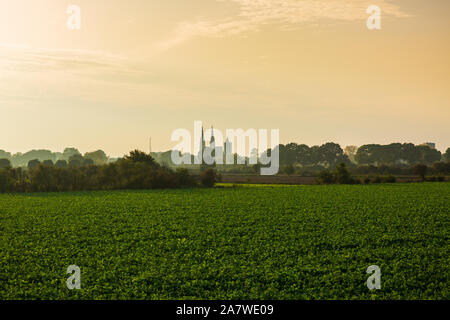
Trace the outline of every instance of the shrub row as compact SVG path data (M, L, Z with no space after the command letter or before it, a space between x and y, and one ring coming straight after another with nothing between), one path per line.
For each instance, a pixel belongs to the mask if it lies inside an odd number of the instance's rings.
M362 179L354 178L352 177L350 172L345 164L342 163L337 165L335 169L331 171L327 169L321 171L318 175L316 179L319 184L355 184L384 183L396 183L396 177L390 173L381 177L378 173L374 176L369 176ZM428 167L419 163L412 168L412 172L420 177L422 181L439 182L445 181L445 176L441 175L433 176L426 178Z

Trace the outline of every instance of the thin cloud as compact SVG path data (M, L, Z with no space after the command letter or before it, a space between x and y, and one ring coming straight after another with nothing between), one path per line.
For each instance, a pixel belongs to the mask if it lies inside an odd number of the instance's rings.
M92 70L93 69L100 69L121 70L126 69L126 59L106 53L102 52L83 50L52 49L46 48L35 48L27 46L3 44L0 44L0 55L1 59L0 63L4 69L12 71L25 71L29 72L36 71L80 71L84 69Z
M374 4L374 0L216 0L219 2L231 2L238 6L238 14L218 20L207 20L189 21L179 24L176 29L173 37L158 44L159 50L166 50L183 43L195 37L201 36L216 37L222 37L249 32L254 32L259 30L266 25L276 25L281 29L294 29L302 25L310 23L316 23L322 20L341 21L359 21L367 19L367 15L366 10L369 6ZM399 18L411 17L410 15L402 11L398 6L383 0L379 0L375 3L381 8L383 15Z
M128 89L137 85L148 85L152 83L152 75L128 59L121 56L99 51L43 48L36 48L24 45L0 44L0 67L2 71L0 75L0 81L5 84L0 90L0 101L14 102L21 101L32 101L41 100L50 97L76 97L81 96L89 98L93 95L93 90L104 90L104 96L112 95L118 92L117 88Z

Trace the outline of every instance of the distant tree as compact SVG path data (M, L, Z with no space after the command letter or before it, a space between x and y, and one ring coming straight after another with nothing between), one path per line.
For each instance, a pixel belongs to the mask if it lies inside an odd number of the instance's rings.
M56 167L61 168L65 168L69 165L68 164L66 160L58 160L55 164Z
M80 154L77 154L70 156L71 157L67 160L69 161L73 160L77 160L81 162L83 162L84 159L82 155Z
M40 165L30 172L30 176L31 186L34 191L43 192L57 191L57 186L54 167L50 166L44 165Z
M140 162L149 164L153 166L156 166L156 163L154 159L151 155L147 154L144 152L137 150L133 150L135 151L131 151L129 155L125 156L125 159L134 162Z
M370 145L364 145L359 147L355 156L355 159L358 164L361 165L375 164L376 162L373 155L375 154L376 149L377 149L381 146L373 144L368 144Z
M14 185L18 186L17 185L15 180L11 175L11 171L14 169L2 169L4 170L0 170L0 193L15 191L13 188Z
M279 160L281 165L284 166L292 165L296 163L297 161L297 144L293 143L291 143L287 145L280 144L278 147L279 155Z
M310 147L304 144L301 144L296 146L296 162L304 166L313 164L312 155L312 151Z
M13 167L22 167L27 165L27 162L24 163L22 159L22 153L18 152L18 153L12 155L10 159L11 162Z
M73 159L68 162L68 166L73 167L79 167L83 164L82 163L80 160L76 159Z
M411 165L414 164L418 163L421 161L421 157L420 152L413 143L406 143L402 145L402 147L401 154L399 158L400 158L400 162L405 162Z
M48 166L53 166L54 164L52 160L44 160L42 163L43 165Z
M384 145L374 144L364 145L359 148L355 156L357 163L361 165L368 164L380 165L381 164L392 164L396 162L398 156L396 156L401 148L401 144L394 143L396 144Z
M450 162L450 148L447 148L447 149L443 156L445 161Z
M337 164L340 160L341 162L344 155L343 151L339 144L333 143L327 143L319 147L318 151L319 163L324 163L330 166Z
M68 163L70 167L78 167L83 165L84 159L81 154L77 154L70 156Z
M35 160L30 160L27 165L28 169L33 169L38 167L41 163L38 159L33 159Z
M62 155L61 159L64 160L69 161L71 156L77 155L81 156L81 153L77 150L79 149L73 148L65 148Z
M3 150L0 150L0 159L6 159L10 160L11 158L11 153L7 152Z
M295 170L294 166L291 164L287 165L285 165L282 170L284 174L290 175L294 174Z
M82 166L87 166L94 165L94 160L93 160L90 158L84 158L82 164L84 165Z
M307 164L312 165L314 165L320 163L321 158L320 160L319 151L320 147L316 145L311 147L307 150L307 154L305 155L307 160Z
M383 145L379 150L378 158L377 163L387 165L393 165L398 162L401 158L402 150L402 144L400 143L392 143L388 145Z
M55 152L53 153L54 157L54 163L56 163L56 161L62 159L63 154L61 153L63 152Z
M422 181L425 181L425 177L427 172L428 167L426 165L422 164L416 164L412 169L413 173L419 175L421 177Z
M403 164L401 163L415 164L419 163L428 164L432 164L433 162L440 161L441 155L439 151L428 146L416 146L410 143L401 144L399 143L394 143L387 145L378 145L376 144L364 145L359 148L355 156L357 163L361 165L379 165L383 164L388 165Z
M28 162L36 159L42 162L43 161L48 159L55 160L55 155L49 150L32 150L23 154L21 153L17 153L13 155L10 159L14 167L18 167L27 166Z
M430 146L425 146L421 145L423 146L418 146L416 147L420 150L421 158L421 163L425 164L429 164L431 165L432 163L440 161L442 156L440 152L440 151L437 150L429 147Z
M0 159L0 169L7 168L11 167L11 163L9 159Z
M91 159L96 165L100 165L104 164L108 162L108 158L104 151L100 150L97 150L97 151L85 153L84 158Z
M258 151L256 148L253 148L251 151L249 160L250 162L250 159L254 159L254 160L258 161L258 156L259 158Z

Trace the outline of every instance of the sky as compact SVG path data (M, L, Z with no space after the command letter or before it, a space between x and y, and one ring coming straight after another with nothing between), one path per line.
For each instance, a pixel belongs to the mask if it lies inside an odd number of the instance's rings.
M398 142L435 142L441 152L450 147L450 51L450 0L114 0L0 0L0 149L12 152L24 152L35 148L61 151L66 147L75 147L84 152L102 149L110 156L120 156L135 148L148 151L148 141L151 136L153 151L166 151L178 143L170 141L172 132L181 127L193 132L195 119L221 130L237 128L280 129L280 143L294 142L317 145L332 141L342 146ZM369 30L366 25L368 5L378 5L381 10L381 30ZM81 30L70 30L67 26L69 4L81 8Z

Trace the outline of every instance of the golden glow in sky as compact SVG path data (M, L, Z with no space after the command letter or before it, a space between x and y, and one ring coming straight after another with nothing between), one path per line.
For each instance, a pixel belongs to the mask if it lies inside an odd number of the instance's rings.
M166 150L175 145L170 140L171 132L178 128L192 129L194 119L219 128L279 128L281 143L294 142L311 145L334 141L344 146L372 143L406 142L421 143L427 141L436 142L438 149L443 150L450 146L450 23L447 16L450 6L447 0L150 0L0 0L0 148L12 152L44 148L59 152L65 147L78 147L82 152L101 149L112 156L119 156L135 148L147 150L148 138L152 136L154 150ZM382 14L382 30L371 31L366 28L367 7L372 4L380 6ZM73 4L81 7L81 30L67 29L67 7Z

